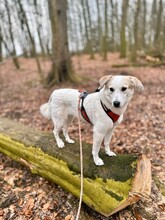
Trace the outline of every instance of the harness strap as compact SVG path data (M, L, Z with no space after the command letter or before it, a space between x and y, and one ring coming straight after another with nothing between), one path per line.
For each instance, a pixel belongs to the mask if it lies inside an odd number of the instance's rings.
M114 123L119 119L120 115L118 115L113 112L105 106L106 105L101 102L103 101L100 101L100 102L102 106L102 107L107 115L112 119L113 123Z
M92 125L93 125L88 116L85 109L84 104L83 106L84 100L88 94L86 91L83 91L82 93L81 91L80 98L82 100L80 110L82 116L86 121Z

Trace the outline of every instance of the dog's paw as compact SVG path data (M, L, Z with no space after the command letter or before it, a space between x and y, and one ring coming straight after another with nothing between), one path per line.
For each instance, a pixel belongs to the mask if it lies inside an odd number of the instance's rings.
M104 163L102 159L100 158L98 158L98 159L94 161L97 166L101 166L105 164Z
M59 148L63 148L65 145L63 141L62 140L58 140L57 144Z
M67 137L66 142L71 144L75 143L75 141L69 138L68 139Z
M109 150L110 151L106 151L106 154L109 156L115 156L117 155L113 152Z

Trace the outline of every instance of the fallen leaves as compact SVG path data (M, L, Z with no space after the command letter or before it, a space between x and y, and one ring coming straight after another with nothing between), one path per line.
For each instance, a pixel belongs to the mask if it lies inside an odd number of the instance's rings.
M165 182L165 140L164 136L165 132L165 88L164 84L165 80L165 67L154 68L145 67L135 68L131 67L123 69L140 78L144 84L145 88L143 93L135 94L124 116L124 120L116 129L113 135L111 145L111 149L117 153L132 153L138 155L144 153L151 159L153 173L158 177L160 181ZM76 71L81 75L92 78L84 85L70 85L69 83L54 86L51 90L44 89L37 78L36 65L33 59L29 59L19 58L24 68L16 72L11 60L6 61L4 65L0 67L0 116L9 117L26 125L46 131L52 132L52 123L41 116L39 112L39 106L46 101L47 101L53 89L63 87L83 88L92 93L97 87L99 78L106 74L118 73L121 69L112 69L112 65L115 64L129 62L126 60L121 60L117 53L108 55L109 62L104 62L97 55L95 60L89 60L88 55L83 55L79 61L77 61L77 57L73 57L73 63ZM36 220L48 220L52 219L61 220L74 220L78 205L78 200L64 190L41 177L31 174L26 168L0 153L0 220L8 219L25 220L33 219ZM159 197L158 191L152 187L152 198L148 206L144 203L137 203L142 207L148 207L155 220L156 218L163 219L164 204ZM117 215L111 218L106 218L102 216L83 205L82 212L87 219L93 220L118 219ZM86 124L82 124L82 136L83 140L92 144L92 129L90 125ZM123 210L120 214L120 219L141 219L139 211L135 205L135 212L133 217L130 210ZM71 138L78 139L78 125L76 119L70 128ZM49 61L44 61L47 67L46 71L47 73L50 65ZM78 62L82 65L80 70Z

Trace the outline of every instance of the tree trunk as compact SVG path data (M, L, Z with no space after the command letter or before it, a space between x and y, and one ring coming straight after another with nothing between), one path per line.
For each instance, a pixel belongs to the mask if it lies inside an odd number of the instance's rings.
M102 54L102 22L100 10L100 5L99 0L96 0L97 8L97 16L98 30L98 50L100 54L101 56Z
M122 9L122 17L121 21L122 21L121 25L120 38L120 44L121 42L120 49L120 57L125 58L126 56L126 47L127 49L126 40L125 31L126 27L127 13L128 6L129 2L129 0L125 0L124 2L123 0Z
M31 42L32 48L32 54L35 58L38 70L38 72L40 76L41 81L42 83L44 82L44 78L41 67L39 59L37 55L36 47L34 38L33 37L31 33L30 27L28 21L28 19L24 10L22 0L18 1L19 6L21 14L22 14L22 21L25 25L27 29L28 34Z
M159 48L159 45L161 45L160 42L160 36L162 24L162 18L163 8L163 4L162 0L160 0L159 3L159 7L157 15L157 19L156 30L154 38L154 45L157 50L159 50L162 48Z
M90 13L88 2L87 0L81 0L82 9L83 11L83 15L85 30L86 43L85 48L85 52L89 53L92 60L94 58L94 54L93 50L92 39L93 34L92 31L92 27Z
M143 51L146 47L146 38L145 40L146 33L146 29L147 19L146 21L147 15L147 5L146 0L143 0L143 14L142 23L142 27L141 42L141 48Z
M132 62L136 62L137 56L137 50L139 47L139 18L141 6L141 0L137 0L137 5L134 18L134 42L132 50L131 60Z
M112 52L116 51L115 50L115 24L114 26L115 20L115 11L114 4L113 0L110 0L111 8L112 11L110 20L111 26L111 43L110 47Z
M108 42L108 5L107 0L104 0L104 23L105 21L104 26L105 26L104 30L103 43L103 60L107 60L108 43L107 40Z
M37 27L37 32L40 46L41 50L41 55L45 57L47 57L45 56L49 53L46 51L45 50L44 43L45 43L43 38L42 35L42 16L40 14L41 7L39 7L39 2L38 4L36 0L33 0L34 7L35 11L35 19Z
M9 32L10 38L12 45L12 54L11 52L12 56L13 62L16 68L19 69L20 69L20 65L17 57L15 44L14 39L12 27L11 17L9 16L11 16L10 13L11 13L9 8L7 0L5 0L5 5L7 13L9 28Z
M65 0L50 0L48 1L49 5L49 11L51 24L52 32L52 68L50 72L49 73L47 80L47 84L50 86L56 83L58 83L69 80L74 81L74 77L73 72L71 65L71 63L68 46L67 27L67 1Z
M94 38L93 35L92 24L90 11L89 6L88 0L85 0L86 7L87 11L87 16L89 25L90 39L90 58L93 59L94 59L94 53L93 48L94 50L93 45Z
M1 63L3 59L2 48L3 41L1 31L1 25L0 27L0 61Z
M83 181L84 185L83 200L87 205L102 214L108 216L124 208L129 205L134 203L144 196L150 195L151 187L151 167L150 160L143 155L140 159L132 155L119 155L115 157L108 157L101 151L100 155L105 160L105 165L100 167L96 166L93 161L91 154L91 145L83 143L84 173L84 177ZM79 151L79 142L72 144L66 144L66 147L62 149L58 148L55 142L53 135L32 129L19 124L8 119L0 118L0 152L1 152L9 156L30 168L31 172L36 173L45 177L66 189L77 197L79 197L80 189L80 174Z

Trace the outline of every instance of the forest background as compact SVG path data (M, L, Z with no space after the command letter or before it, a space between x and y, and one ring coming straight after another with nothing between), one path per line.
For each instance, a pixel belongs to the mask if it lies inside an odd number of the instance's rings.
M54 0L0 0L0 116L9 118L25 125L45 131L52 132L52 124L41 116L39 109L40 105L46 102L54 89L70 87L78 89L85 89L89 92L94 92L98 85L99 78L108 74L130 74L139 78L143 83L145 88L143 93L135 94L120 126L116 128L111 142L112 150L118 154L133 154L138 156L144 154L151 160L152 168L152 190L151 197L147 200L139 202L108 218L102 216L83 204L81 211L81 219L100 220L123 220L127 219L134 220L140 219L155 220L165 219L165 205L160 193L165 193L164 187L165 181L165 143L164 137L165 129L165 51L165 0ZM59 186L39 176L33 174L26 168L1 153L0 158L0 219L19 219L69 220L73 220L77 211L78 201L74 196L64 190ZM92 144L92 128L87 124L82 124L82 140ZM78 125L76 119L69 129L72 139L78 139Z
M7 57L12 57L16 68L21 68L21 63L18 56L31 57L35 58L39 73L42 81L49 85L67 80L75 80L70 62L70 56L74 54L88 53L93 60L96 52L105 60L107 60L107 53L116 51L120 53L121 58L128 57L132 63L137 62L139 57L152 62L158 62L164 60L165 46L165 0L139 0L135 1L129 0L120 1L112 0L67 0L56 1L54 0L27 0L0 0L0 61ZM52 68L45 81L39 57L51 58L52 62Z

